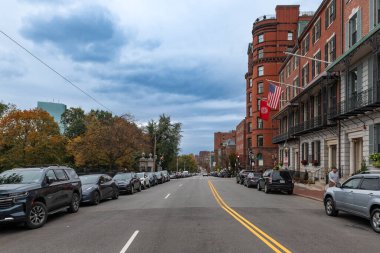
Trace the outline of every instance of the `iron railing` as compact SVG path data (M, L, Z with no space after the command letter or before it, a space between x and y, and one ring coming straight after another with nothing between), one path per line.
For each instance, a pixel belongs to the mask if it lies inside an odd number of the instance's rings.
M320 115L308 120L303 122L296 125L294 130L294 134L296 134L312 130L320 127L323 126L322 115Z

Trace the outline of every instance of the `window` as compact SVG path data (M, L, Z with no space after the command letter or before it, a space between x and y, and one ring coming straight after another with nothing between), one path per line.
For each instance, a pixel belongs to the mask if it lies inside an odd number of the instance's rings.
M304 161L308 162L309 158L308 160L308 143L303 143L302 146L302 161Z
M361 184L360 189L366 190L375 191L379 189L379 178L364 178Z
M298 68L299 64L299 57L295 56L294 59L294 70ZM298 50L297 52L294 54L298 54Z
M293 82L293 87L294 85L293 90L293 96L297 96L299 93L299 88L295 88L298 87L299 87L299 78L297 77Z
M50 182L54 182L58 181L56 176L53 170L49 170L46 174L46 176L49 180Z
M293 40L293 34L290 30L288 33L288 40L291 40L289 41Z
M252 131L252 124L250 121L248 124L248 132L251 133Z
M349 24L349 45L350 47L355 44L358 40L358 15L357 13L350 19Z
M302 46L301 51L302 55L306 55L307 54L309 50L310 40L309 35L306 35L306 36L302 42Z
M262 100L258 99L257 100L257 111L260 111L260 101Z
M264 89L263 82L259 82L257 86L258 91L257 92L258 94L262 94L264 91Z
M265 49L261 48L259 49L258 50L258 59L262 59L264 56L264 50Z
M316 160L320 165L320 152L321 154L320 150L321 148L320 141L315 141L313 142L312 143L312 161Z
M312 41L314 45L319 39L321 35L321 19L319 18L317 22L315 24L313 28L312 35Z
M321 71L321 62L319 61L312 61L312 76L313 78L319 75ZM316 55L315 53L314 59L321 60L321 52L319 51Z
M263 120L262 119L258 117L257 120L257 129L263 129Z
M288 78L290 75L290 70L291 70L290 66L290 62L288 62L286 66L286 77Z
M328 28L332 23L335 19L336 13L336 0L332 0L330 4L327 8L325 12L325 28Z
M334 35L325 45L325 61L327 62L331 62L335 61L336 57L336 36ZM325 63L325 64L327 68L328 63Z
M251 89L253 84L252 83L252 79L250 77L249 82L249 86Z
M251 105L248 109L249 117L252 117L252 108Z
M68 180L67 176L63 170L61 169L57 169L59 170L55 170L55 173L58 179L58 180L63 181L64 181Z
M309 80L309 66L308 64L304 66L302 70L302 87L304 87L308 84Z
M258 162L258 166L263 166L264 165L263 162L263 155L260 153L258 153L256 157Z
M252 146L252 139L250 138L247 139L247 144L249 150Z
M258 69L258 76L263 76L264 74L264 66L259 66Z
M349 72L349 92L350 98L356 98L356 96L358 88L358 72L357 67Z
M363 178L351 178L353 179L349 180L342 185L342 188L357 189L362 179Z
M258 135L257 138L257 146L259 147L263 147L264 143L263 135Z
M264 34L259 34L258 37L258 43L260 43L264 42Z
M249 95L249 99L248 100L250 104L252 101L252 93L250 91Z

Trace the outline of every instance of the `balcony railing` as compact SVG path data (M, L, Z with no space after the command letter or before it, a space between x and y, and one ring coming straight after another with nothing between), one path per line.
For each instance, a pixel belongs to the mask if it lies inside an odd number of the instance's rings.
M273 137L272 139L272 143L276 144L279 143L283 142L287 140L289 136L288 132L286 133L284 133Z
M365 112L373 110L375 108L380 107L380 92L379 92L372 88L369 89L355 94L354 94L349 97L345 100L338 103L336 105L329 108L329 112L328 119L343 119L347 118L351 116L355 116L360 114L364 114ZM379 83L378 86L379 88Z
M255 22L259 22L265 20L272 19L276 19L276 15L272 14L268 14L270 15L264 15L260 17L258 17L255 21Z
M315 118L303 122L296 125L294 130L294 134L296 135L302 133L304 133L315 130L319 128L323 127L323 123L322 116L321 115L314 117Z

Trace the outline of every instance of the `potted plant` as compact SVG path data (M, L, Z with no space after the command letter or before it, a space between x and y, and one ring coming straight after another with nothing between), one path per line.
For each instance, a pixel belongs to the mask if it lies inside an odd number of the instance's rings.
M301 163L302 165L306 166L308 164L307 160L302 160Z
M375 153L370 155L369 156L370 160L372 161L372 165L375 167L379 168L380 166L380 153Z
M318 166L319 164L318 160L313 160L312 162L313 166Z

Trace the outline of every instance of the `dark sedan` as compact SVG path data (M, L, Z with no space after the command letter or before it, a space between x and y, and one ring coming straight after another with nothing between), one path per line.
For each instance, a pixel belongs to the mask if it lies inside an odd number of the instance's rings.
M157 180L158 184L160 184L164 183L164 178L161 172L155 172L156 177L157 175Z
M289 194L293 194L294 185L294 181L291 176L290 172L286 170L278 170L270 169L266 171L265 171L263 175L259 180L257 184L257 188L259 191L263 189L265 193L269 193L271 191L284 191L288 193Z
M140 179L137 177L136 173L131 172L133 173L131 173L119 173L114 176L114 178L113 178L118 186L120 192L123 193L127 193L134 194L136 190L140 192L142 188Z
M244 179L244 185L249 188L252 186L255 187L257 187L257 184L262 175L262 173L250 172Z
M236 183L238 183L243 184L246 176L250 173L251 173L255 172L251 170L241 170L236 176Z
M154 186L158 184L157 177L155 173L153 172L148 172L148 174L147 172L150 183L151 186Z
M118 199L119 193L118 187L114 180L110 176L103 174L96 174L90 175L79 176L82 183L82 198L81 203L90 203L94 205L98 205L102 200L111 198L114 199Z

